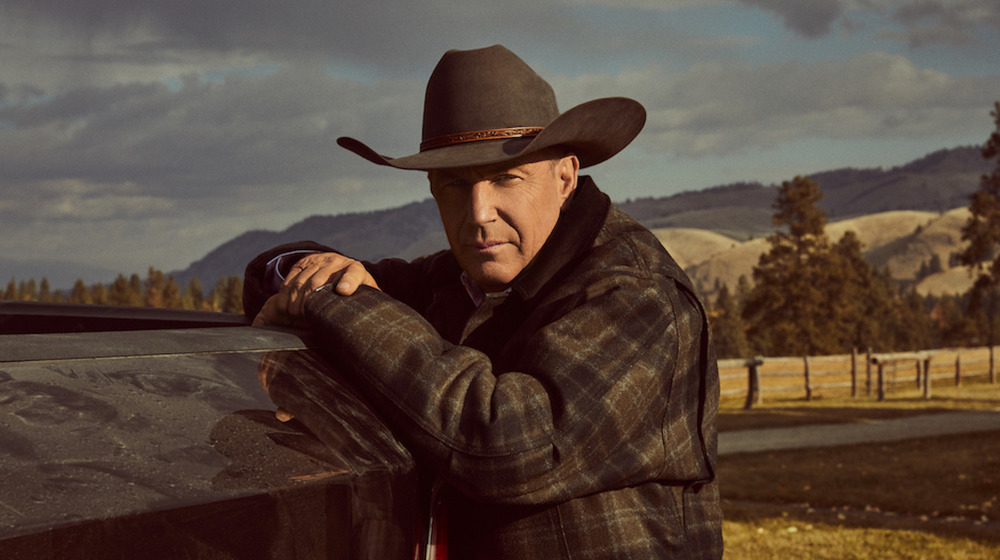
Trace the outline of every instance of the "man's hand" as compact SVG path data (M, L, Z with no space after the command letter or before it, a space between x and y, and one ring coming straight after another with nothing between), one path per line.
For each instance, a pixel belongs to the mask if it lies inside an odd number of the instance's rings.
M264 354L258 366L258 379L263 389L270 395L270 387L271 383L276 376L283 368L289 357L289 353L281 351L274 351ZM275 413L275 418L281 422L287 422L293 419L294 416L282 408L277 406Z
M330 284L336 284L335 289L336 293L343 296L352 295L362 284L379 289L376 281L360 262L336 253L314 253L303 258L294 265L277 293L267 300L253 322L253 326L280 325L294 325L300 322L304 314L304 304L307 296L321 287Z

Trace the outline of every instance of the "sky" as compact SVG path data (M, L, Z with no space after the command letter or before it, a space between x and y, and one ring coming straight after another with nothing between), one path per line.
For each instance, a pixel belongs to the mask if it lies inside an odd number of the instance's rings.
M484 2L471 0L239 0L0 0L0 281L51 276L53 262L89 283L148 270L179 270L241 233L256 229L280 231L307 217L390 208L430 197L423 173L378 167L335 145L337 136L354 136L389 157L417 152L424 88L429 74L445 50L505 44L553 85L562 111L599 96L629 96L641 102L649 112L645 129L622 154L587 171L615 201L662 196L738 182L779 183L800 175L841 168L894 167L941 149L983 144L994 126L989 112L1000 96L1000 2L993 0L519 0Z

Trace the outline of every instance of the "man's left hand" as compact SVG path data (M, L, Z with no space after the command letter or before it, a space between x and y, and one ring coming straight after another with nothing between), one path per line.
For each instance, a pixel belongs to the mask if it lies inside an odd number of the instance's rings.
M294 265L276 294L269 298L253 321L253 326L280 325L293 326L301 322L304 312L304 306L307 296L323 286L336 283L335 292L345 297L352 294L363 284L379 290L378 284L360 261L335 253L314 253L303 258Z

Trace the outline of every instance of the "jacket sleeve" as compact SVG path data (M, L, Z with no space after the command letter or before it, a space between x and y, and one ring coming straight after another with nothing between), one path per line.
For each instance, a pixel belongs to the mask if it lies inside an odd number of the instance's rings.
M307 299L307 319L320 340L320 352L356 382L403 438L413 453L474 499L497 503L550 503L649 480L696 481L710 480L714 452L699 435L701 415L689 414L703 403L701 336L707 336L700 307L668 279L616 278L591 285L554 320L542 322L523 345L523 353L510 371L495 371L488 356L472 348L447 343L422 317L392 298L369 288L342 298L326 289Z

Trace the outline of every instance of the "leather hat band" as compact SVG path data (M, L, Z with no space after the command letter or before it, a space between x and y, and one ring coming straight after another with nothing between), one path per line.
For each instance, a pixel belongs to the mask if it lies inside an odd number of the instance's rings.
M514 127L512 128L505 128L465 132L435 137L423 141L420 145L421 152L456 144L486 140L490 140L537 136L545 127Z

